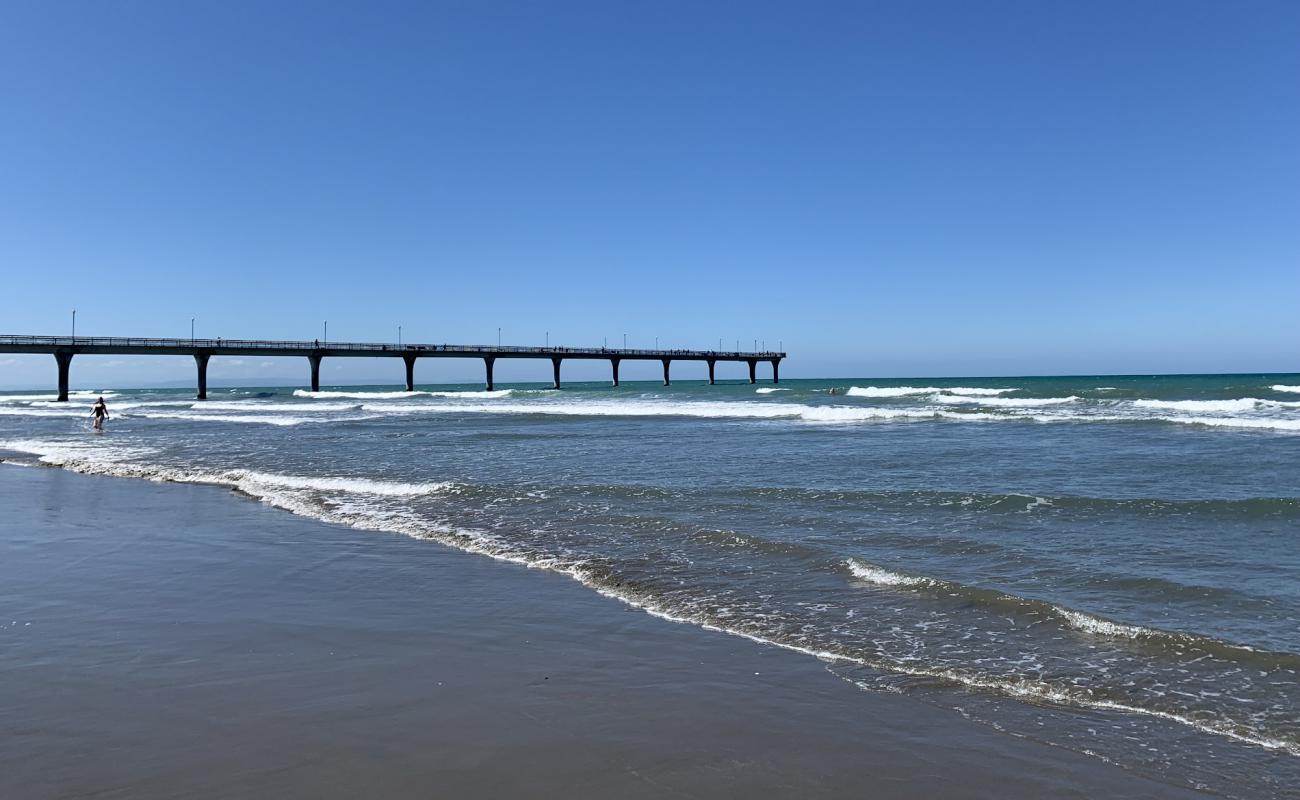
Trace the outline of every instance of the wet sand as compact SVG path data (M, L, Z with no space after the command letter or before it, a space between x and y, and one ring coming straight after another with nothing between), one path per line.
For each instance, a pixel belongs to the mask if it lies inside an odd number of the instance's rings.
M835 676L816 658L655 618L588 590L564 577L459 552L434 543L326 525L251 502L224 489L79 475L56 469L0 466L0 797L774 797L1203 797L1068 751L1012 737L902 695L866 693Z

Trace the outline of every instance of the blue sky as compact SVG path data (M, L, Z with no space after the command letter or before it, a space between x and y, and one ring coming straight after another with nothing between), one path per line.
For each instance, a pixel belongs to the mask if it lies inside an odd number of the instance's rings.
M192 316L200 336L315 338L328 318L331 339L395 340L477 342L533 343L614 344L685 346L784 341L788 377L1300 370L1300 5L1292 2L686 2L474 3L4 3L0 17L0 332L65 332L75 306L80 334L188 335ZM116 384L188 378L179 362L85 358L73 363L74 383ZM0 357L0 385L50 382L53 359ZM297 375L304 364L216 361L212 378ZM328 365L327 379L364 379L394 371L366 361ZM420 380L479 376L478 364L432 367ZM542 362L505 377L544 379Z

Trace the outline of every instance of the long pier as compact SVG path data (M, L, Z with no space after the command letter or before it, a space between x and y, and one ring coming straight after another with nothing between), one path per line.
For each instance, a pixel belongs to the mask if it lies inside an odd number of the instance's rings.
M465 345L254 340L0 335L0 353L33 353L54 355L58 370L58 401L68 400L70 366L74 356L86 354L111 355L191 355L195 360L197 371L197 399L204 400L207 395L207 367L212 356L277 356L306 357L309 363L311 391L320 391L320 364L325 357L358 357L401 358L405 365L405 390L414 391L414 365L419 358L476 358L484 360L487 391L494 388L493 372L496 359L550 359L553 366L553 388L560 389L561 363L565 360L605 360L611 363L613 386L619 386L619 368L621 361L661 361L664 385L670 385L670 365L672 361L694 361L707 363L709 385L715 384L715 368L718 361L747 363L749 384L757 383L756 369L759 362L771 363L773 383L779 383L779 365L786 352L714 351L710 350L546 347Z

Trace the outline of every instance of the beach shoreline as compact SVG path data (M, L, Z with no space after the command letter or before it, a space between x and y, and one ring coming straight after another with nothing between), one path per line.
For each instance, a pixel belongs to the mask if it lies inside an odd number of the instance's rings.
M903 695L863 692L808 655L651 617L554 573L483 559L437 543L331 525L237 498L224 488L76 474L67 470L0 465L0 496L7 511L0 529L4 681L0 701L11 732L0 759L0 794L17 797L126 796L564 796L1183 797L1202 796L1061 748L1010 736Z

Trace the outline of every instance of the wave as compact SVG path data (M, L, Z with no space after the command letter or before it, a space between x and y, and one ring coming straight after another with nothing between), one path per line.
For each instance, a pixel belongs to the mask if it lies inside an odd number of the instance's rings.
M790 403L763 403L742 401L686 402L656 401L599 401L595 402L562 402L470 404L403 404L369 403L361 405L363 411L404 414L441 413L477 413L511 415L623 417L685 417L727 419L796 420L825 423L848 423L898 419L930 419L943 412L920 409L863 408L847 406L814 406Z
M939 586L940 582L924 577L907 575L889 570L852 559L847 559L846 564L850 571L855 577L874 584L884 586Z
M958 387L946 387L942 391L949 394L962 395L994 396L1019 391L1021 390L1015 387L1007 388Z
M1224 400L1183 400L1173 401L1146 399L1140 399L1133 401L1134 406L1142 408L1162 409L1193 412L1212 413L1220 412L1227 413L1253 410L1260 405L1265 405L1266 401L1253 398L1241 398Z
M76 471L120 477L135 477L167 482L225 485L255 495L257 487L385 496L414 496L440 493L455 489L457 484L448 481L402 482L347 476L304 476L239 469L234 470L210 471L127 462L122 459L154 455L156 449L143 447L117 447L109 454L101 447L37 440L14 440L0 443L0 447L37 456L42 463L68 468Z
M102 396L106 400L119 396L114 391L104 391L100 392L88 390L76 390L68 392L68 401L61 401L61 404L65 402L92 401ZM40 401L59 402L57 394L12 394L8 395L0 395L0 403L11 402L36 402Z
M1015 387L1003 388L963 387L935 387L931 386L923 387L912 386L892 387L882 387L870 386L864 387L852 386L845 392L849 396L881 398L886 398L933 394L953 394L987 396L995 396L1021 390Z
M1270 387L1272 391L1284 393L1300 393L1300 386L1292 385L1285 385L1277 384Z
M1010 398L986 396L946 395L935 395L932 400L945 404L976 404L988 406L1009 407L1031 407L1064 404L1080 400L1078 396L1039 398Z
M756 394L772 394L772 393L789 391L789 389L784 388L766 387L755 389Z
M279 426L291 426L322 421L318 418L264 415L226 414L209 415L166 412L133 412L130 416L154 419L169 419L199 422L223 422L247 424L265 424Z
M1195 633L1172 631L1118 622L1042 600L930 577L905 574L850 558L843 563L854 577L880 587L925 590L933 590L940 595L957 599L975 606L984 606L1001 613L1020 613L1039 618L1053 619L1059 624L1074 631L1091 635L1133 640L1178 651L1194 650L1250 662L1254 666L1275 669L1300 669L1300 654L1263 650Z
M29 406L9 407L0 406L0 415L7 416L61 417L66 418L75 418L80 417L89 418L89 412L84 408L69 408L65 409L45 408L37 408Z
M325 412L359 410L362 404L348 403L265 403L253 400L246 401L201 401L197 402L189 401L185 403L195 410L204 410L275 412Z
M864 387L852 386L846 392L847 396L878 398L898 397L916 395L931 394L943 391L940 387L914 387L910 386L898 387L880 387L872 386Z
M1300 756L1300 743L1227 718L1206 718L1194 712L1151 707L1099 695L1086 687L1054 684L1032 677L999 677L952 668L928 667L920 663L810 646L754 621L744 623L699 610L676 608L670 599L639 590L595 561L574 556L558 556L521 549L486 531L446 526L403 513L384 512L361 504L320 504L300 495L304 490L344 491L348 489L293 486L296 481L356 481L349 478L316 478L235 471L213 476L180 471L181 481L238 484L237 489L268 504L304 516L361 529L387 531L440 542L471 553L567 575L599 593L660 618L733 635L813 656L825 661L848 663L900 674L944 680L960 686L1038 700L1160 717L1201 731ZM121 465L90 460L67 460L68 469L171 481L170 471L156 467ZM909 576L858 562L860 571L882 585L918 589L956 586L933 579ZM1111 635L1111 629L1089 622L1089 614L1079 619L1081 633ZM444 491L451 486L440 484L405 484L432 492ZM23 446L50 449L43 443L7 442L3 445L22 450ZM1129 639L1128 631L1157 631L1124 625L1116 630ZM1070 623L1058 607L1046 605L1065 625Z
M294 396L313 399L351 399L370 400L403 399L421 397L479 399L507 397L513 393L513 389L505 389L489 391L391 391L364 392L360 391L324 391L314 392L298 389L293 392Z

